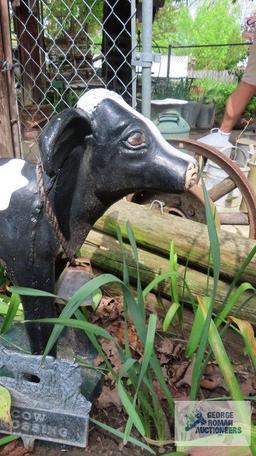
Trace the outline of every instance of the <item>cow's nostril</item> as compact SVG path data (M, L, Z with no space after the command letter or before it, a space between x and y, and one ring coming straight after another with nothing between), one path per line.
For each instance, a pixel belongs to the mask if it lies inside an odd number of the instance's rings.
M196 162L190 162L187 169L185 180L185 189L187 190L193 186L195 184L196 184L198 177L198 166Z

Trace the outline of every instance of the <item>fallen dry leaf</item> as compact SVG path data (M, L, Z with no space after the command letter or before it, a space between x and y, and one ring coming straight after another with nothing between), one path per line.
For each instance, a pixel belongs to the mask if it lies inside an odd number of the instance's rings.
M31 454L31 451L30 451L20 444L19 441L14 441L10 443L4 446L4 447L0 452L0 456L26 456Z
M99 355L98 355L94 358L93 363L94 367L98 367L104 362L103 358Z
M113 405L117 407L120 411L122 407L122 406L117 389L116 387L112 389L108 386L104 385L102 389L102 391L99 397L96 402L96 407L100 409L105 408L107 408Z
M165 338L161 340L160 343L157 344L157 351L161 353L163 353L167 355L172 355L174 347L174 345L170 338Z
M185 361L181 362L180 364L180 362L172 365L172 379L173 383L175 383L179 380L180 380L183 375L185 372L189 364L189 362Z
M168 382L168 381L170 378L169 370L167 366L165 365L163 366L162 367L162 372L164 377L167 382Z
M181 354L184 350L184 344L182 343L178 343L174 348L173 353L173 357L177 358L179 355L179 358Z
M17 444L18 446L17 441L14 441L4 446L0 451L0 456L6 456L11 453L15 448L16 450Z
M121 367L121 363L119 355L114 343L114 341L110 340L102 339L104 340L101 340L102 349L103 349L111 364L116 371L119 371Z
M211 391L216 389L216 388L220 387L226 390L226 386L223 377L219 368L213 363L209 363L211 364L208 364L205 370L205 372L200 385L201 387Z
M92 320L94 322L100 320L107 320L107 322L112 321L119 319L123 312L123 306L122 299L119 297L113 297L103 296L103 297L97 309L97 312L93 315Z
M120 320L114 322L106 327L105 329L107 329L110 334L117 339L119 344L123 347L125 346L125 335L126 331L125 322ZM128 337L130 348L135 351L141 353L143 352L143 346L139 337L133 325L129 325L128 328Z
M162 366L169 363L170 359L170 356L165 355L167 354L161 353L159 357L158 356L161 367Z
M248 377L244 382L240 382L240 387L243 394L244 395L248 397L256 394L256 389L252 378Z
M203 378L201 381L200 386L208 390L214 390L218 387L224 387L223 379L218 377L214 378Z
M190 400L189 389L187 388L180 388L173 391L172 390L172 394L175 401L188 401Z
M190 386L191 386L192 381L192 377L193 367L194 362L190 362L185 372L185 373L184 377L179 380L176 384L176 387L180 387L185 385Z

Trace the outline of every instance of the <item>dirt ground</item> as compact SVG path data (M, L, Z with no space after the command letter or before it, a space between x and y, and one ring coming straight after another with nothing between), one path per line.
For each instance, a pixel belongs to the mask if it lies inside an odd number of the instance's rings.
M26 456L30 455L37 456L63 456L67 455L74 456L101 456L104 452L104 456L142 456L150 454L132 445L123 446L121 440L114 436L106 433L91 423L89 430L89 443L87 449L69 447L65 445L60 445L36 440L34 449L32 453L28 453L24 448L20 439L5 446L0 452L0 456ZM122 428L125 422L125 418L123 413L118 412L116 408L112 406L112 409L108 409L108 411L95 411L92 416L100 421L104 421L112 426L116 429ZM111 422L109 422L109 417L111 416Z

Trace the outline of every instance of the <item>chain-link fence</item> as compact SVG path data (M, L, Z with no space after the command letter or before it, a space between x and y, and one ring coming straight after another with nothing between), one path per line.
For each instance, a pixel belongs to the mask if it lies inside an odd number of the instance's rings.
M92 88L105 87L114 90L122 95L128 103L133 104L136 97L136 75L135 70L132 66L132 55L136 45L135 25L136 5L135 0L13 0L10 4L10 9L13 57L16 64L15 72L20 121L25 156L32 151L32 159L37 153L34 145L42 129L52 115L68 107L74 106L81 95L87 90Z
M106 87L119 93L134 107L140 91L141 73L151 65L147 60L150 53L140 48L140 33L138 32L138 48L136 44L136 22L141 19L142 5L152 9L152 5L159 8L164 3L160 0L149 1L145 3L136 0L9 0L10 21L13 59L15 67L16 94L18 102L23 152L23 157L38 158L37 140L44 126L53 114L75 105L79 97L90 88ZM157 55L149 69L149 79L151 71L152 78L153 98L164 98L169 97L190 99L191 91L199 77L221 80L228 82L237 80L236 68L220 71L208 67L206 62L205 68L197 69L197 55L211 51L210 65L220 59L220 49L224 49L230 54L234 48L240 49L241 58L246 55L246 46L240 44L189 46L170 46L165 49L156 46L153 52ZM140 55L136 60L137 51L142 51ZM151 89L148 85L149 103Z

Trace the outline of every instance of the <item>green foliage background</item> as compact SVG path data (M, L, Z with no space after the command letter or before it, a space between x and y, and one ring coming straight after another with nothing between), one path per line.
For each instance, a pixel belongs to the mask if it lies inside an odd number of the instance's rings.
M175 45L225 44L226 43L238 43L243 42L240 31L240 7L229 0L206 0L202 3L197 2L197 8L195 9L184 6L173 6L172 2L167 0L164 7L159 11L157 19L153 26L153 37L155 42L162 46ZM196 59L196 69L208 69L223 70L233 68L235 64L245 57L247 52L247 46L225 47L172 50L177 55L190 55Z
M102 29L101 23L103 15L103 0L77 0L50 0L46 3L44 3L44 16L46 24L46 32L48 36L55 39L64 36L67 41L68 36L64 33L66 32L73 37L76 37L78 32L82 27L88 33L93 35ZM81 34L81 38L84 38L84 34Z

